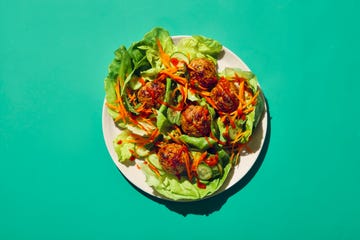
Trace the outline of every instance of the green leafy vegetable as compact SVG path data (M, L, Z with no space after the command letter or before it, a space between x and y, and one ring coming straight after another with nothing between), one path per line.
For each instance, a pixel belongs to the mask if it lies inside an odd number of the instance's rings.
M178 45L176 47L177 51L185 53L185 55L189 55L191 59L194 58L200 58L205 57L209 58L214 61L216 61L217 57L218 57L222 50L222 46L218 41L208 38L201 36L194 36L191 38L185 38L179 41Z
M125 141L129 140L133 138L130 136L128 131L122 131L113 142L115 151L117 153L119 162L124 162L129 161L132 155L132 151L135 151L135 144L133 143L127 142Z

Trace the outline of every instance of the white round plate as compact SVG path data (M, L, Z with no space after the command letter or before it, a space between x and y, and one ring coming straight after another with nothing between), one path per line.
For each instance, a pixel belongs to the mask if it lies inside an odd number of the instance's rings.
M145 181L146 180L145 176L140 169L136 165L141 161L136 159L131 165L126 165L118 161L118 158L113 145L113 141L121 131L115 126L115 125L110 115L108 114L104 99L102 115L102 126L105 142L112 159L121 172L130 182L143 191L153 196L164 199L171 200L162 196L151 188ZM222 187L215 193L210 196L213 196L222 192L228 189L241 180L252 167L256 161L261 151L265 140L267 129L267 115L266 102L264 101L265 109L264 113L257 127L254 131L248 146L253 151L250 153L242 154L239 163L235 166ZM224 53L218 60L218 67L219 71L223 70L226 67L240 68L244 70L250 71L247 65L237 56L230 50L223 46ZM181 39L190 36L173 36L172 38L175 44Z

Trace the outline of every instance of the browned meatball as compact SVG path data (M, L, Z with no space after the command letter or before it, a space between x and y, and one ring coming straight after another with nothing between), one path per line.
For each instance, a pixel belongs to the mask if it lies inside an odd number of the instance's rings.
M160 105L164 98L165 90L165 84L159 81L151 81L153 82L148 82L140 88L137 94L138 99L140 103L145 103L144 107L147 108L159 108Z
M239 100L237 96L238 94L238 89L232 81L229 81L223 78L221 79L220 79L217 85L212 89L211 93L211 97L217 108L220 111L228 113L235 111L238 107L239 103Z
M185 164L186 160L189 160L189 155L186 146L179 144L175 143L171 143L163 146L158 150L159 161L165 171L171 174L178 175L184 172L186 168Z
M212 61L205 58L196 58L191 61L189 65L189 69L190 81L193 85L194 84L198 83L202 88L209 89L213 88L217 83L218 79L217 76L216 67L214 63Z
M210 133L210 128L211 120L209 112L207 108L202 106L190 105L181 113L181 116L180 121L182 130L187 134L195 137L208 136Z

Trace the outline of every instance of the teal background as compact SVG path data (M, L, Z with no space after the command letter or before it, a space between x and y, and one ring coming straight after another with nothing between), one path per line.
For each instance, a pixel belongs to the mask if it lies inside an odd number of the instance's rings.
M225 239L360 239L360 163L358 154L360 133L359 126L359 57L360 53L359 2L354 0L304 1L279 0L199 1L138 1L32 0L0 1L0 239ZM200 34L217 39L241 57L257 75L268 102L270 118L270 129L265 150L251 174L228 192L212 199L191 204L170 203L156 200L140 192L125 180L112 161L104 143L101 126L101 113L104 96L103 83L115 49L122 44L128 46L156 26L163 26L173 35Z

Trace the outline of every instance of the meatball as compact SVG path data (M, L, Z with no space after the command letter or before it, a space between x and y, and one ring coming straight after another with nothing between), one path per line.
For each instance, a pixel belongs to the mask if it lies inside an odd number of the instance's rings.
M194 84L198 83L200 87L207 89L211 89L212 88L216 85L218 81L216 67L214 63L210 60L205 58L196 58L191 61L189 65L189 71L190 81L193 85Z
M165 84L159 81L151 81L153 82L148 82L140 88L137 94L137 97L140 103L143 103L145 108L159 108L164 98L165 90Z
M217 85L212 89L211 94L211 98L215 104L218 110L224 112L229 113L234 111L238 108L239 102L239 98L237 97L238 93L238 89L232 81L229 81L223 78L221 79L220 79Z
M210 134L210 128L211 120L209 112L207 108L202 106L193 105L189 105L181 114L180 123L181 123L181 127L184 133L188 134L188 135L196 137L207 136Z
M171 143L163 146L159 149L158 153L159 161L165 171L171 174L175 175L179 175L185 171L186 167L185 161L189 160L189 156L187 148L183 145L175 143Z

